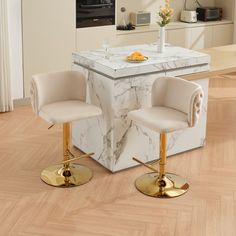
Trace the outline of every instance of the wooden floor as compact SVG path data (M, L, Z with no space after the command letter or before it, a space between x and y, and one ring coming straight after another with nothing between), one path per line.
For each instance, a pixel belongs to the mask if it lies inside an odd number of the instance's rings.
M112 174L92 160L81 160L94 170L94 179L86 185L74 188L66 189L51 187L41 182L39 178L41 170L45 167L59 162L61 158L60 154L62 150L61 130L59 126L47 131L48 124L34 115L29 107L19 107L13 112L0 115L0 236L12 235L29 236L35 235L54 236L146 236L176 235L187 236L216 236L220 235L227 236L236 236L236 76L229 76L222 78L217 78L211 81L210 85L209 108L206 147L176 155L168 159L168 170L179 174L188 179L190 188L188 193L179 198L164 200L144 196L134 188L134 180L142 174L148 171L145 167L138 167Z

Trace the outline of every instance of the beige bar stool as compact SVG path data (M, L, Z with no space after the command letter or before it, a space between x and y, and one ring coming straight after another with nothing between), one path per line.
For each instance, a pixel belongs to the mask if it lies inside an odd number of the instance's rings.
M65 187L81 185L89 181L92 177L92 171L87 167L77 164L71 164L72 161L93 155L93 153L86 154L76 157L71 153L70 149L71 129L70 124L72 121L86 119L103 114L100 108L90 104L85 103L86 97L86 82L83 74L75 71L66 71L64 72L58 72L45 74L41 74L33 76L30 89L31 101L34 112L46 121L53 125L56 124L63 124L63 154L64 158L61 164L51 166L43 170L41 174L41 179L46 183L53 186L65 186Z
M130 119L139 125L144 126L160 133L160 150L159 171L152 165L158 161L148 164L146 164L136 158L132 158L136 161L146 166L154 172L145 174L138 178L135 184L137 189L144 194L155 197L166 198L176 197L185 193L189 187L188 183L181 177L172 173L166 173L166 157L167 137L167 133L195 126L199 118L203 97L203 93L202 89L198 84L175 77L163 77L157 79L154 83L152 89L152 107L131 111L128 115Z

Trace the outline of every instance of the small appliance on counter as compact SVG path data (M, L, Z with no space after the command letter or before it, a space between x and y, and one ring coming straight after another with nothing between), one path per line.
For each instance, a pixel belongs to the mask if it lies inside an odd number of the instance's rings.
M130 20L131 24L135 25L136 26L142 26L149 25L151 21L151 13L146 11L139 11L135 12L131 12L130 15Z
M117 25L116 28L118 30L134 30L135 28L135 27L132 23L128 23L127 25L126 20L126 14L125 16L126 9L125 7L121 7L120 12L121 10L122 15L121 24Z
M196 23L197 21L197 15L196 11L190 10L182 10L181 13L180 19L182 22L191 23Z
M223 12L222 8L216 7L200 7L196 9L197 13L197 19L201 21L207 21L222 20Z
M117 25L116 28L118 30L134 30L135 28L135 26L133 24L129 23L125 25Z

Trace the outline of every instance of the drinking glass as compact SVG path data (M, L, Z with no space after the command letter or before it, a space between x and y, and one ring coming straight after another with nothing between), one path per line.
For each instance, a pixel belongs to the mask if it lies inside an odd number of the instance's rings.
M109 59L110 57L109 53L109 49L110 45L109 44L109 40L107 39L103 39L102 44L102 46L104 50L105 55L105 59Z

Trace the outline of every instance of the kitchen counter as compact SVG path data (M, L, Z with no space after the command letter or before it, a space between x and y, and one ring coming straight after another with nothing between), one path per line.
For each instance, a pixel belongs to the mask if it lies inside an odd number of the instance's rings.
M167 31L168 30L171 30L187 28L191 28L207 26L221 25L228 24L233 24L233 22L229 20L223 19L224 20L214 21L206 21L208 22L199 21L195 23L187 23L179 21L171 22L166 26ZM118 30L116 31L116 35L133 34L141 33L146 32L154 32L159 31L159 25L155 23L156 24L152 24L145 26L139 26L134 30L129 30L131 31L125 30Z
M81 71L85 74L87 81L87 102L101 107L103 114L101 117L74 122L72 126L72 136L73 144L84 152L95 151L94 159L113 172L137 165L131 158L135 156L146 162L159 158L158 141L159 143L159 134L143 127L138 126L127 118L127 113L132 110L151 105L151 88L154 81L162 76L181 76L194 73L208 71L210 59L207 54L178 47L167 46L164 54L157 53L157 45L152 44L148 45L139 45L110 49L110 59L105 59L104 49L73 53L73 60L72 69ZM171 155L195 148L203 146L205 142L206 122L207 112L208 78L204 78L195 81L203 87L205 95L203 110L201 118L196 127L168 134L168 147L167 154ZM126 57L134 51L139 51L149 58L148 60L140 63L131 63L126 61Z
M76 53L73 53L73 57L74 63L90 69L98 73L103 73L108 77L112 79L118 79L130 76L139 74L152 73L158 73L162 72L166 70L183 70L180 74L184 74L184 70L188 70L190 68L192 70L196 69L196 71L209 71L209 66L210 58L208 55L195 51L179 47L176 47L169 45L166 46L165 54L157 53L157 44L147 44L145 45L140 45L112 48L108 50L110 55L109 60L105 59L104 49L93 50ZM139 51L144 55L148 57L148 60L140 63L133 63L127 62L126 57L135 51Z
M185 75L184 78L188 80L193 80L200 79L206 77L210 77L236 72L236 44L224 46L209 48L198 50L210 56L211 60L209 65L209 69L208 71L196 73L188 75Z

